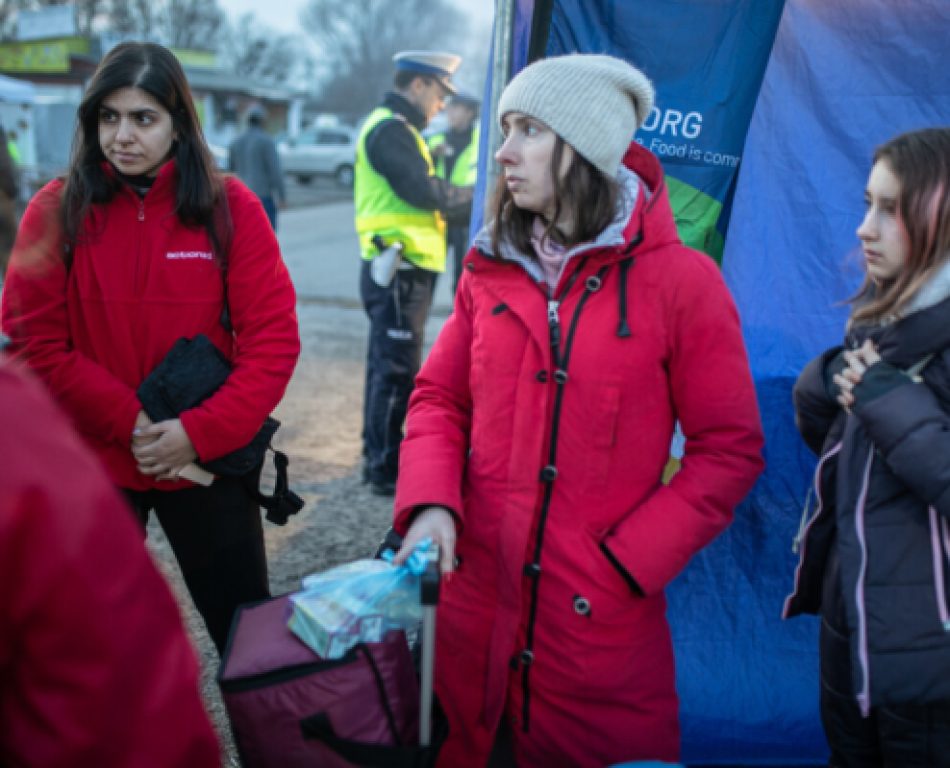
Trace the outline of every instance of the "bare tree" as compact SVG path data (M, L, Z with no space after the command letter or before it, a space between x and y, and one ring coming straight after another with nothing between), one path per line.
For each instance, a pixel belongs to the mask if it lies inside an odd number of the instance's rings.
M77 32L87 36L103 26L115 32L145 39L159 39L171 47L210 51L218 48L227 30L225 15L216 0L0 0L0 34L7 38L12 36L16 12L72 3L76 9Z
M161 9L158 3L153 0L110 0L106 12L110 29L115 32L148 40L158 32L158 16Z
M321 100L326 109L352 115L361 115L369 111L392 81L392 56L402 49L419 49L459 50L465 38L466 17L451 0L311 0L301 13L301 24L325 56L328 71Z
M166 0L161 27L162 36L170 47L210 51L215 50L226 31L225 15L215 0Z
M222 53L229 62L234 73L254 80L278 84L285 84L297 68L302 68L308 56L302 49L297 37L290 35L283 35L262 24L251 14L244 14L231 29L226 46Z

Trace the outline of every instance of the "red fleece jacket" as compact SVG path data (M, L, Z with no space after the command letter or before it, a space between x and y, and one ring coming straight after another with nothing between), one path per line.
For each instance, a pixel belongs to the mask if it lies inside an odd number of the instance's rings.
M235 231L228 254L227 297L234 334L225 331L220 322L225 297L223 277L205 229L184 226L174 213L178 173L174 162L168 162L143 200L126 187L107 203L93 207L66 270L60 212L62 182L52 181L35 196L24 215L12 254L0 313L3 331L11 338L13 354L28 360L98 454L117 485L129 489L175 488L188 483L159 482L138 472L129 445L139 405L136 389L179 338L205 333L233 363L234 369L226 384L201 405L180 415L182 423L201 460L212 460L246 444L281 398L300 352L294 291L275 236L257 197L235 178L226 179L227 199Z
M54 768L93 766L100 768L217 768L220 764L219 749L198 690L198 663L184 631L176 602L145 549L140 529L105 475L41 388L0 358L0 452L4 463L0 478L0 765Z

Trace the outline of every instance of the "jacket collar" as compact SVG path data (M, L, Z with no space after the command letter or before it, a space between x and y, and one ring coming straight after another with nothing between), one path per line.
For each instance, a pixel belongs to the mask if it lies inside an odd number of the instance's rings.
M426 126L427 122L424 114L404 97L394 91L390 91L385 94L382 105L396 113L401 115L417 130L421 132Z
M857 326L850 330L846 342L848 346L858 346L867 338L873 339L877 345L883 358L889 363L905 368L914 364L927 355L950 347L950 262L941 268L934 277L916 293L901 318L883 325Z
M162 165L151 187L145 196L150 202L168 197L175 198L178 179L176 160L170 159ZM102 166L104 173L121 185L121 194L127 194L138 199L136 194L120 176L112 164L107 161L103 161Z
M947 260L937 272L912 298L905 311L905 316L931 307L950 297L950 260Z
M638 243L646 240L649 247L680 242L669 202L661 163L652 153L633 141L616 176L622 191L614 219L594 241L577 245L568 252L565 263L577 256L598 249L615 249L617 259L627 253ZM498 258L520 264L535 280L542 280L541 268L532 254L522 254L508 241L500 243ZM474 239L474 245L484 256L495 257L491 245L491 229L493 222L489 222L483 226Z

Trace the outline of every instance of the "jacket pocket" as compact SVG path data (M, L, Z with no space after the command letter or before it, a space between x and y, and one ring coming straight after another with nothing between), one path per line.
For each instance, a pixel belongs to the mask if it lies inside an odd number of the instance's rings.
M621 395L620 387L614 384L603 386L596 399L588 410L588 423L590 439L590 452L583 458L587 468L587 491L590 498L599 498L603 493L611 468L611 464L614 459Z

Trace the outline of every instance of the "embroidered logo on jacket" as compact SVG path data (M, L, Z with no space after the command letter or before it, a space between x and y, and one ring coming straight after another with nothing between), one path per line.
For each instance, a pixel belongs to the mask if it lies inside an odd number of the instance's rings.
M166 258L170 260L188 260L192 259L213 260L213 253L205 251L173 251L166 253Z

